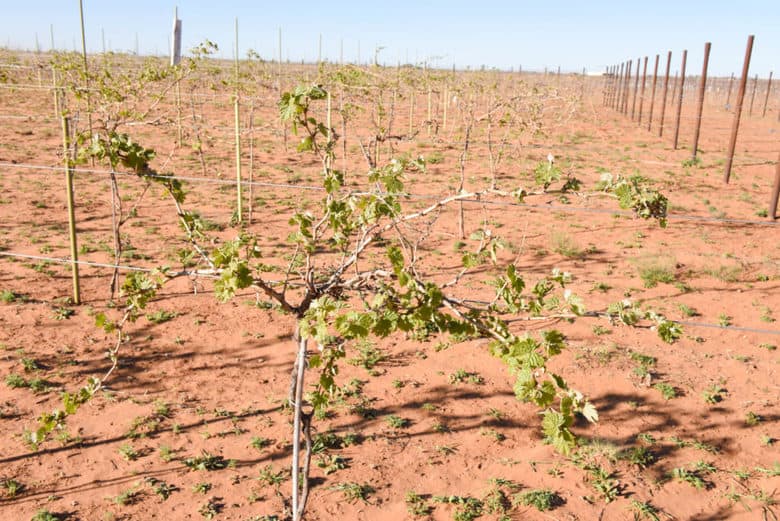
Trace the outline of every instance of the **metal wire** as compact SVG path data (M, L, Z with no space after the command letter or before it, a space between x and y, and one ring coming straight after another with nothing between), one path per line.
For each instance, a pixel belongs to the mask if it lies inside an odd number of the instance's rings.
M630 217L635 215L631 212L611 209L547 204L534 204L465 198L459 201L464 203L497 206L512 207L568 213L585 213L619 215ZM775 227L780 225L779 221L712 217L680 214L667 214L667 220L721 223L726 224L751 225ZM319 186L264 182L258 181L241 181L242 186L253 186L297 190L317 191L322 193L325 189ZM202 178L196 177L152 175L144 176L158 179L177 180L198 183L229 185L238 185L236 180ZM16 168L45 171L56 171L63 172L66 167L60 167L0 162L0 167ZM378 195L404 197L421 200L433 200L440 199L442 195L405 193L381 193ZM103 175L110 175L111 171L72 168L73 173L83 173ZM114 172L114 176L137 177L134 173ZM357 191L349 193L356 195L376 195L372 192Z
M780 331L746 327L732 326L726 326L711 323L670 320L671 322L690 327L697 327L718 329L732 331L771 335L780 335ZM15 252L0 251L0 256L15 258L22 258L60 264L74 264L73 260L66 258L52 257L37 255L26 254ZM78 260L76 264L102 268L118 269L126 271L147 272L156 271L153 269L127 265L121 265L88 261ZM218 276L210 274L198 274L200 273L185 270L177 272L167 272L173 276L190 275L196 275L201 278L218 279Z

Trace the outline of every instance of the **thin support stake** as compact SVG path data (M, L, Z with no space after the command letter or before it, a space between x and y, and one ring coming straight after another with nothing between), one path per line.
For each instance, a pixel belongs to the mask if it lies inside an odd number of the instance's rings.
M694 135L692 146L692 160L697 159L698 146L701 124L707 76L708 64L711 46L710 42L705 42L704 56L702 70L702 74L700 79L697 110L697 115L695 120Z
M770 71L768 81L766 93L764 103L762 114L762 118L766 116L768 102L770 94L772 83L773 71Z
M80 285L78 261L78 254L77 239L75 221L74 200L73 177L72 163L70 151L70 131L69 118L62 116L63 147L64 153L66 189L68 213L68 226L70 243L71 261L71 267L73 283L73 298L76 305L80 304Z
M753 117L752 116L754 103L757 89L758 79L758 75L757 73L754 77L753 85L750 104L749 107L749 116Z
M652 123L654 109L655 95L657 83L658 75L659 55L657 54L655 58L655 63L654 67L653 80L651 92L651 98L649 111L648 122L647 130L650 131Z
M684 50L682 56L680 79L679 85L678 100L673 144L673 148L675 151L678 147L679 130L680 124L684 90L687 55L687 50Z
M775 177L773 187L770 199L770 202L768 214L769 218L773 220L777 219L777 215L778 199L780 199L780 153L776 164Z
M640 102L638 114L638 124L641 125L642 121L642 115L644 102L646 82L647 76L647 71L648 57L644 56L643 74L640 97Z
M637 59L636 73L635 77L633 95L631 113L631 120L633 121L635 116L636 104L638 89L639 76L640 74L641 57Z
M88 126L89 133L91 138L93 133L91 107L90 94L90 82L89 78L87 54L85 36L85 26L84 19L83 0L79 0L80 19L81 27L81 37L82 49L83 65L85 77L86 91L85 96L87 108Z
M748 37L742 73L737 96L735 111L731 132L724 173L724 182L728 183L730 178L739 126L743 105L750 62L754 40L754 35L749 35Z
M663 136L664 123L667 100L670 70L671 60L672 56L672 52L668 50L664 82L663 89L661 109L660 119L659 124L659 137Z

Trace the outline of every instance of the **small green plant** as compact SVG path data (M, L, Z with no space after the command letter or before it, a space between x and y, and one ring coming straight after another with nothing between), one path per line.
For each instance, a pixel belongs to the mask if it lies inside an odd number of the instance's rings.
M759 424L762 420L762 417L758 415L751 411L750 411L746 413L745 422L746 426L755 426Z
M133 503L137 500L140 493L137 487L135 486L122 492L113 498L112 499L114 503L118 505L125 506Z
M317 461L317 466L322 469L325 475L331 474L348 467L348 461L347 459L337 455L321 455Z
M484 379L478 374L474 372L469 372L462 369L458 369L453 373L449 375L448 380L451 384L468 382L469 383L476 384L480 385L484 383Z
M630 507L634 514L634 521L660 521L659 510L648 502L643 502L636 500L631 500Z
M695 309L686 305L687 304L680 303L679 305L678 303L678 308L684 316L689 317L695 317L700 315L700 313Z
M453 516L453 521L472 521L480 517L484 514L484 502L479 499L471 497L453 496L434 496L433 501L438 503L451 504L457 506Z
M410 424L409 420L395 415L388 415L385 420L391 428L396 429L402 429L408 427Z
M23 491L25 487L18 481L14 479L7 479L2 482L2 486L5 490L6 495L8 498L12 498L16 497L19 493Z
M259 471L258 481L267 485L276 487L282 483L287 479L288 475L285 471L281 470L279 471L275 471L272 465L268 464Z
M618 458L626 461L642 469L646 468L656 462L656 455L646 447L642 446L638 446L622 451L618 453Z
M159 311L151 313L146 314L146 319L155 324L161 324L169 321L177 317L179 313L173 312L169 312L165 310L159 310Z
M139 455L132 445L128 444L124 444L119 447L118 451L121 457L126 461L133 461L137 459Z
M554 233L551 238L553 251L567 258L571 258L572 259L582 257L583 251L569 235L561 233Z
M678 393L675 387L669 384L665 383L656 383L653 387L660 392L663 397L667 401L677 397Z
M30 521L61 521L60 516L52 513L45 509L41 509L36 512L33 516Z
M224 469L231 465L232 461L230 460L226 460L223 456L211 454L204 450L200 456L186 458L183 463L192 470L209 471Z
M222 510L224 508L222 504L218 502L215 498L212 498L199 508L198 512L203 518L208 520L212 519L218 515Z
M716 471L716 468L710 464L700 461L693 464L691 468L674 468L671 473L672 477L680 481L688 483L696 489L709 489L712 484L705 479L707 475Z
M208 482L199 482L192 486L192 492L201 494L205 495L212 489L212 484Z
M534 489L516 495L515 500L518 503L525 506L532 506L541 512L549 511L564 503L563 498L556 492L549 489Z
M170 462L173 458L173 451L170 446L165 445L161 445L158 449L159 455L162 460L166 462Z
M345 499L350 502L354 502L358 500L368 504L369 495L375 492L375 488L370 485L365 483L361 484L353 482L343 482L345 483L340 483L331 487L332 490L341 491Z
M369 340L364 340L357 343L356 347L358 352L358 356L348 360L351 365L359 366L369 371L373 370L375 366L387 360L387 356L382 350L378 348Z
M711 385L702 393L702 397L706 403L711 404L716 404L721 402L724 398L724 394L728 391L724 388L719 385Z
M410 491L405 494L405 503L407 507L407 512L413 516L418 517L425 517L430 515L433 510L423 497L415 492Z
M259 451L261 451L268 447L272 444L272 440L262 437L256 436L251 437L250 446Z
M145 480L151 487L154 493L160 497L164 501L170 497L172 493L178 490L178 489L175 485L169 484L164 481L151 477L150 477Z

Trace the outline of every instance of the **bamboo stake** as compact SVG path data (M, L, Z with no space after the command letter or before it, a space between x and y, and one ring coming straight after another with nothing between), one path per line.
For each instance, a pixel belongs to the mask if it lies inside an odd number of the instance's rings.
M80 304L80 285L78 263L78 253L74 205L73 174L70 150L70 131L69 118L62 116L63 147L64 153L66 188L67 203L68 211L68 226L70 243L71 261L72 259L71 267L73 283L73 288L74 304Z
M239 58L238 35L238 17L235 21L235 98L234 102L235 126L236 162L237 199L236 222L240 224L242 221L242 187L241 164L240 118L239 81Z

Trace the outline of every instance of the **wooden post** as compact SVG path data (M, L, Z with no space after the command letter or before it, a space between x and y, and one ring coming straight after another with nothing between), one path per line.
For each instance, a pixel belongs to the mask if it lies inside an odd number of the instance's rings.
M67 204L68 212L68 225L70 244L74 304L80 304L80 284L78 262L78 252L75 220L74 199L72 162L70 148L70 132L69 117L61 116L63 139Z
M641 57L637 59L636 73L635 77L633 94L631 114L631 120L633 121L635 116L636 102L638 90L638 86L639 76Z
M742 75L740 81L737 97L734 117L731 132L729 145L724 172L724 182L728 183L730 178L739 126L742 110L751 56L754 39L754 35L749 35L743 65Z
M236 221L238 224L242 223L242 203L243 205L242 190L241 159L240 119L239 81L239 62L238 19L236 16L235 23L235 93L234 104L235 126L235 142L236 162L237 200Z
M665 113L667 101L667 97L669 80L670 68L672 53L671 51L668 51L666 68L664 81L663 88L661 111L659 125L659 137L662 137L663 133L664 125Z
M702 74L700 79L697 109L697 116L696 116L693 142L692 147L692 160L697 159L698 145L702 116L707 76L708 63L711 46L711 42L706 42L705 45L704 56L702 70Z
M624 91L623 100L621 108L621 112L624 114L627 114L628 106L628 99L630 91L630 85L631 73L633 62L632 60L629 60L626 69L626 78L624 84Z
M654 68L653 81L651 92L651 97L649 113L648 118L648 123L647 130L650 131L652 123L654 107L655 95L658 76L659 55L656 55Z
M684 90L687 55L687 50L684 50L682 56L680 79L678 96L678 100L673 144L673 148L675 151L678 147L678 141L682 107Z
M620 66L619 73L616 85L615 97L613 101L613 109L619 111L621 106L624 77L624 73L625 63L621 63Z
M764 104L762 114L762 118L766 116L767 107L771 89L773 73L773 71L770 71L769 76Z
M773 220L777 219L777 215L778 199L780 199L780 153L776 164L775 175L773 186L770 198L770 202L769 206L768 213L769 218Z
M756 74L754 78L752 91L750 104L749 107L749 116L752 116L754 102L757 89L758 79L758 74Z
M638 114L638 124L641 125L642 119L642 114L644 101L647 72L648 57L646 55L644 58L643 74L641 90L640 97L640 102Z

